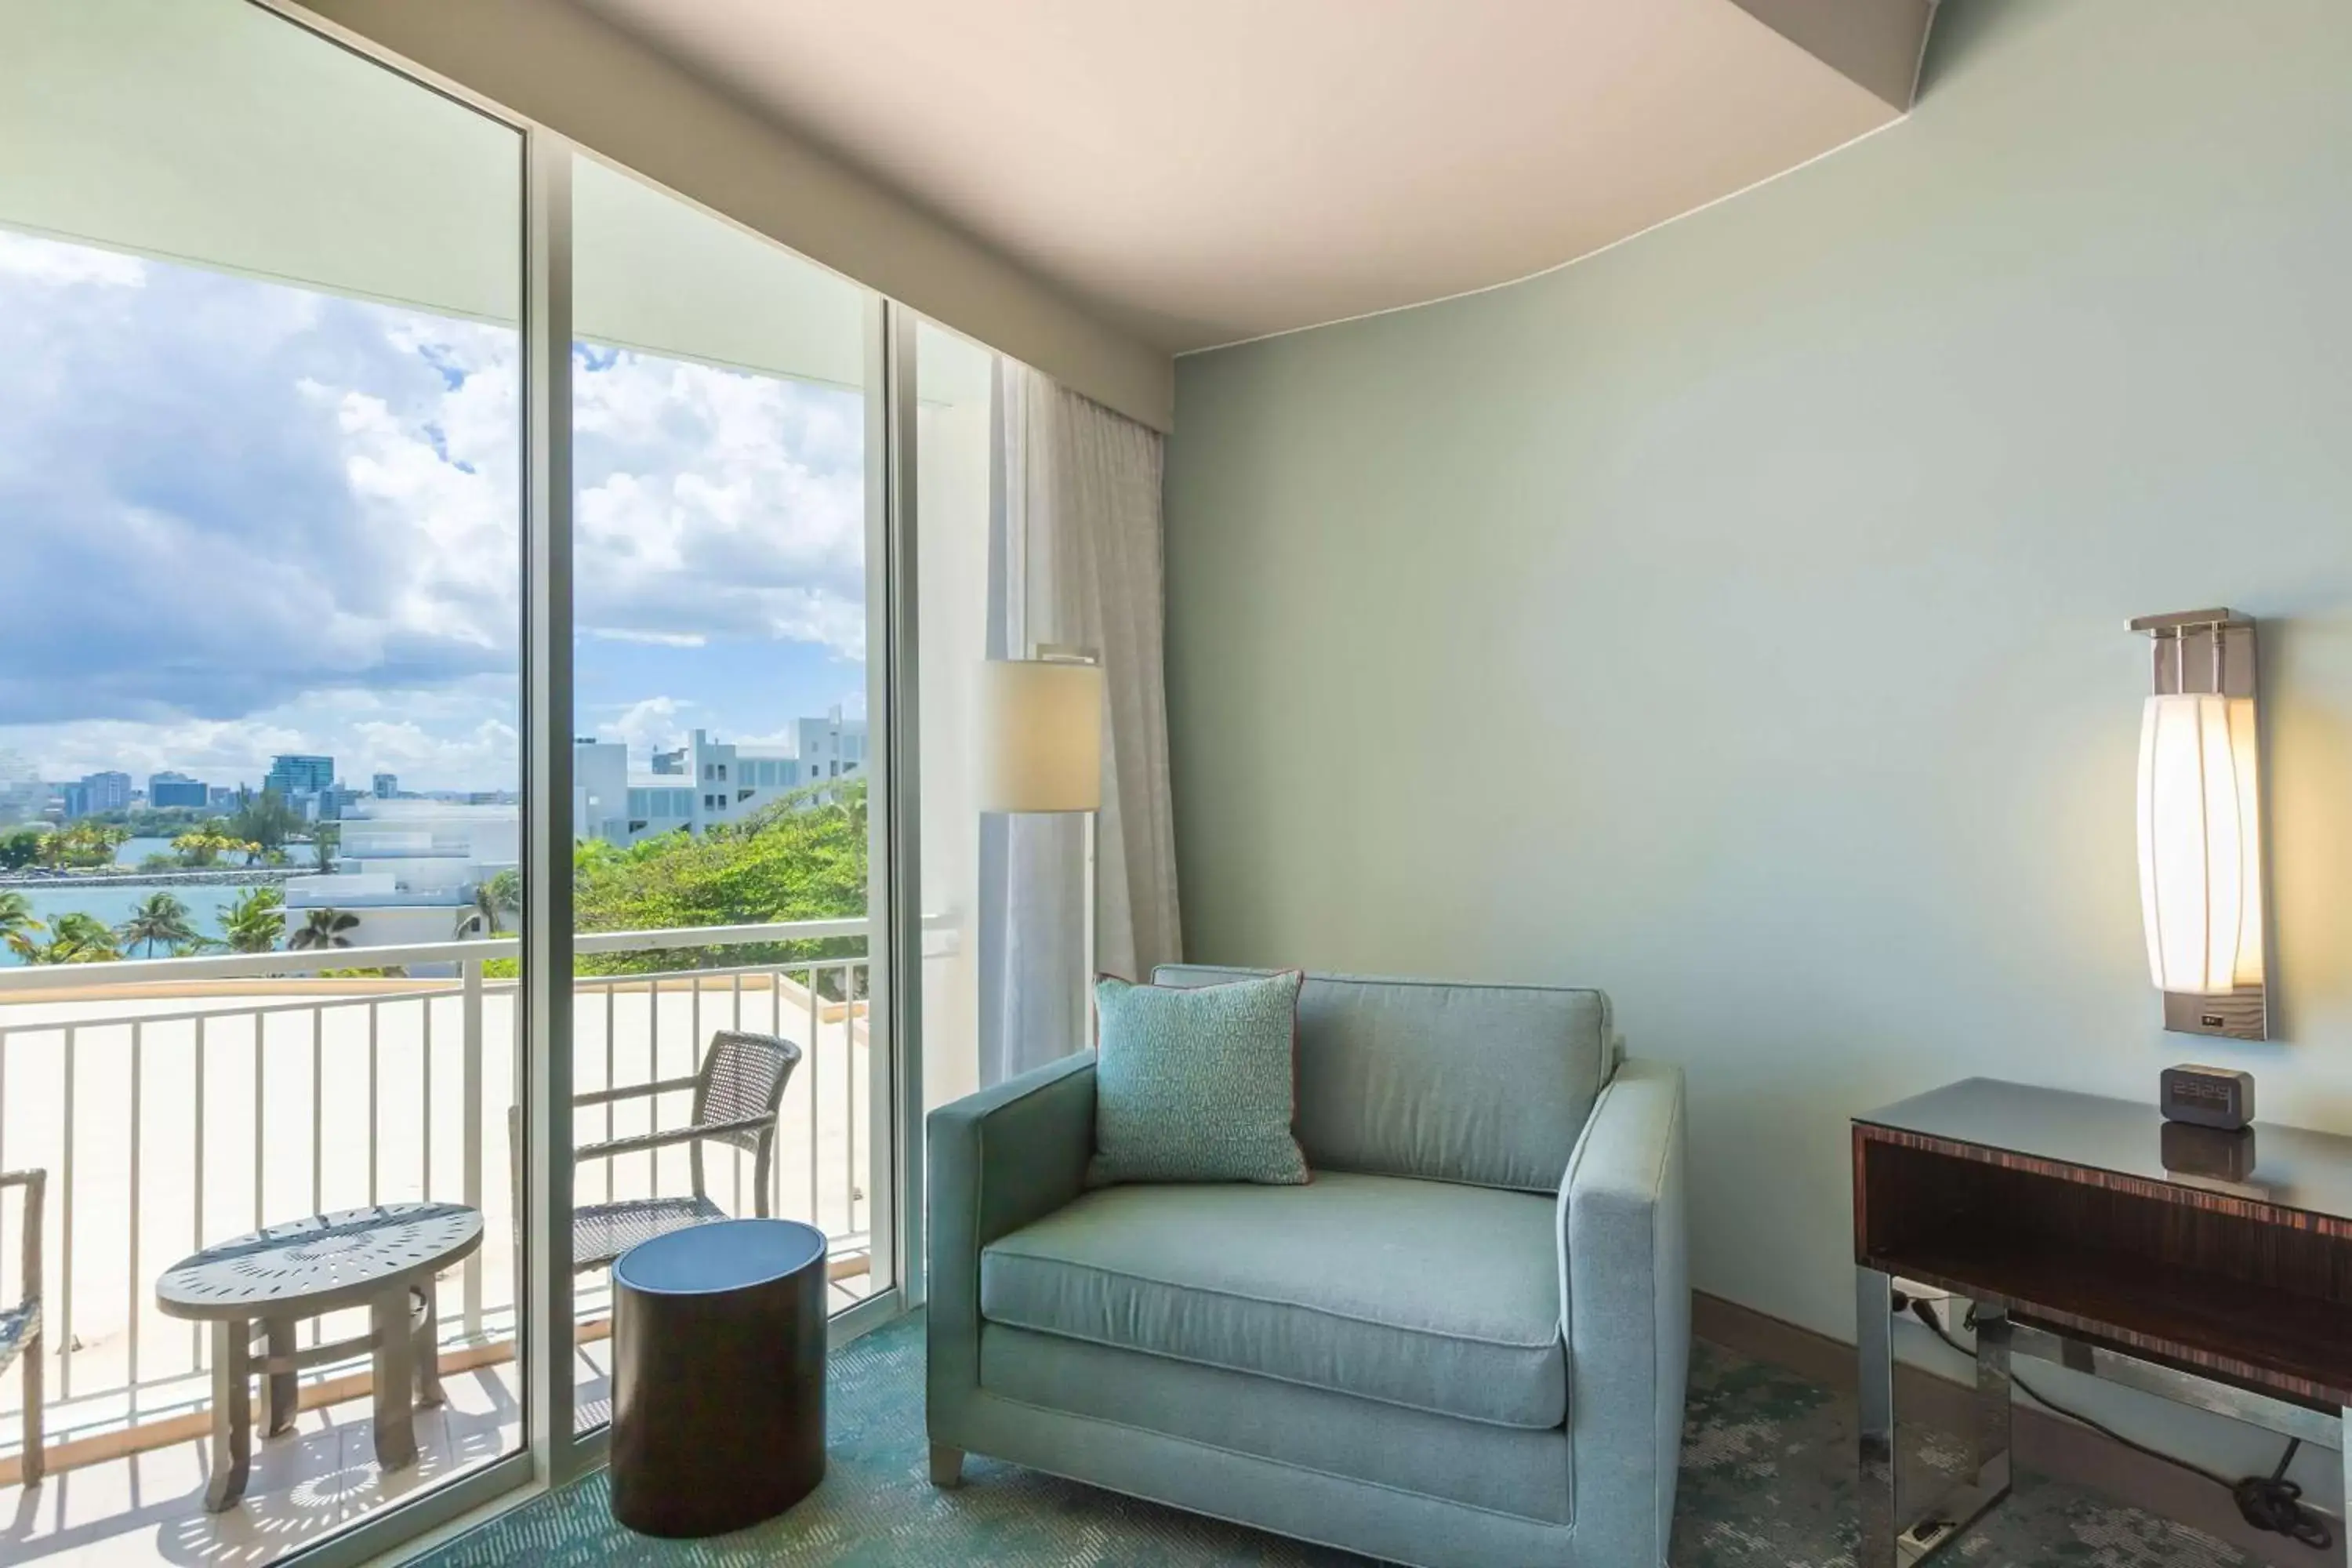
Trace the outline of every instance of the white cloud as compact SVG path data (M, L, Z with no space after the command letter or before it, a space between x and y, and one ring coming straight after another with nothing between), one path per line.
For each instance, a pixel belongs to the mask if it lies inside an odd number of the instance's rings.
M73 245L0 229L0 274L27 279L37 284L54 287L89 283L116 287L144 287L147 268L140 259L118 252Z
M272 709L231 720L183 718L163 721L95 720L11 728L0 733L6 745L34 759L41 777L60 781L107 769L127 771L142 788L149 773L173 768L220 784L258 784L276 754L289 752L331 754L342 780L362 785L374 771L394 771L411 788L517 788L520 774L520 745L515 724L513 682L479 678L428 690L324 688Z
M580 489L575 504L577 593L602 634L656 639L729 634L819 643L845 657L862 659L865 648L863 403L852 393L619 351L590 358L574 379Z
M10 530L0 574L0 735L56 780L103 768L184 770L225 783L257 779L278 751L331 752L349 780L383 768L429 787L512 787L520 555L517 341L510 331L0 232L0 511ZM865 641L863 402L857 394L621 352L597 351L575 375L576 613L587 637L669 660L743 642L782 643L862 659ZM677 700L656 697L623 712L633 744L683 739ZM57 584L103 584L103 592L60 594Z
M657 696L636 701L614 719L595 726L600 738L625 742L634 756L675 747L686 741L690 727L680 716L681 710L694 705L668 696Z
M650 646L688 648L708 646L709 638L699 634L658 632L614 627L586 627L584 634L597 640Z

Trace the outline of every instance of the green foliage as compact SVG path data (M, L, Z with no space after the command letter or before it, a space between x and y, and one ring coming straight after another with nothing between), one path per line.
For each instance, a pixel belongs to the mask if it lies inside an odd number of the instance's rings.
M791 794L737 824L707 828L699 839L680 830L623 849L595 839L574 846L575 929L581 931L664 929L863 916L867 907L867 829L866 785L862 780L844 786L832 781ZM630 973L683 967L794 962L857 953L863 938L581 956L574 966L581 973Z
M23 893L10 889L0 891L0 938L23 931L47 929L33 916L30 900Z
M223 943L230 952L249 953L273 952L284 932L283 893L275 886L256 886L238 895L218 919L223 934Z
M226 831L235 837L259 845L264 851L279 850L292 835L303 826L303 819L278 791L267 790L248 799L228 821Z
M117 962L124 956L115 943L114 933L94 916L78 911L58 915L48 928L48 941L36 942L27 930L11 931L6 937L7 946L27 963L59 964ZM32 922L31 931L43 929L38 922Z
M215 866L225 855L242 855L248 865L258 855L260 847L227 832L226 822L215 821L175 837L171 841L171 847L180 866L191 868L202 868Z
M470 902L462 910L457 921L454 935L461 940L475 936L495 937L504 931L507 917L520 913L521 903L521 892L519 870L509 868L476 885Z
M90 820L124 827L130 837L169 838L195 827L213 816L204 808L190 805L162 808L147 807L96 815Z
M127 828L89 820L80 820L47 834L36 847L35 857L40 866L52 869L91 869L113 866L118 847L131 836Z
M158 945L177 952L197 944L201 940L191 921L189 907L168 891L156 890L142 900L114 934L125 951L144 947L146 955L152 957Z
M0 870L11 871L23 869L36 863L42 844L47 836L47 829L36 826L19 826L0 837Z

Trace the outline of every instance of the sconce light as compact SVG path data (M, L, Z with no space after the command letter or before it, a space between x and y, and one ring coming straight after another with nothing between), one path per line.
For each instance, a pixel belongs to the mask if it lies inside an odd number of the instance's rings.
M2137 783L2138 857L2144 922L2152 981L2164 996L2164 1026L2168 1030L2252 1039L2268 1037L2261 794L2259 789L2255 625L2225 608L2137 618L2131 627L2153 639L2152 690L2144 709Z

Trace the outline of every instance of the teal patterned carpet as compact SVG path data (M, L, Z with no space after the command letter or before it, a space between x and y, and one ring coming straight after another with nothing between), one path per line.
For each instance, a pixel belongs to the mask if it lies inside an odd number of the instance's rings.
M961 1489L940 1492L928 1484L921 1404L923 1341L919 1320L908 1320L868 1335L834 1357L830 1386L832 1443L827 1480L784 1518L738 1534L696 1542L658 1542L629 1533L611 1521L603 1474L529 1503L427 1555L431 1568L641 1564L735 1568L780 1563L938 1568L968 1564L1017 1564L1050 1568L1190 1568L1208 1564L1288 1568L1356 1568L1364 1562L974 1458ZM1852 1407L1786 1372L1701 1344L1694 1352L1672 1568L1852 1568L1853 1562ZM2253 1568L2252 1560L2206 1535L2072 1489L2026 1477L2008 1501L1937 1560L1964 1568ZM1923 1470L1959 1471L1966 1455L1931 1435L1906 1458Z

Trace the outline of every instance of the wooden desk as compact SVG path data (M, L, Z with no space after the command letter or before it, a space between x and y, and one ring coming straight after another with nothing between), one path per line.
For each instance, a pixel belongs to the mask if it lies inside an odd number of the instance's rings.
M1979 1079L1962 1081L1853 1121L1854 1234L1861 1383L1861 1561L1864 1568L1907 1568L1948 1542L2007 1492L2011 1355L2033 1355L2340 1450L2352 1396L2352 1138L2263 1123L2240 1134L2168 1124L2148 1105ZM1892 1347L1897 1279L1942 1290L1970 1310L1976 1331L1975 1480L1922 1509L1904 1513L1895 1492Z

